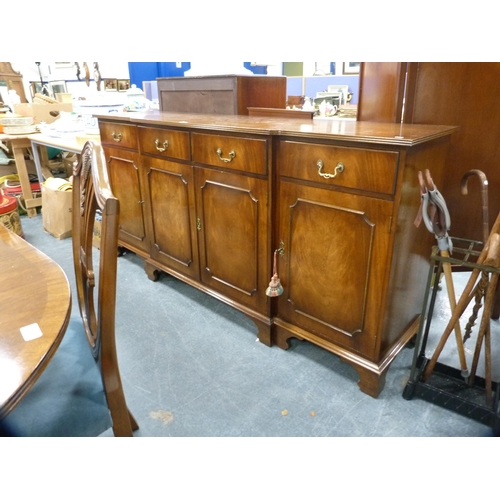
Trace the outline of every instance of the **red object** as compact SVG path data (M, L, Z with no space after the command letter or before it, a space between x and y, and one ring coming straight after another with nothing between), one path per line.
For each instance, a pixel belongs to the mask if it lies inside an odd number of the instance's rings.
M14 198L7 196L2 196L0 193L0 214L5 214L17 209L17 200Z
M22 188L20 184L18 185L10 186L7 184L8 185L2 188L3 194L7 196L21 194L22 192ZM40 183L38 182L34 182L30 184L32 192L40 192L41 190Z

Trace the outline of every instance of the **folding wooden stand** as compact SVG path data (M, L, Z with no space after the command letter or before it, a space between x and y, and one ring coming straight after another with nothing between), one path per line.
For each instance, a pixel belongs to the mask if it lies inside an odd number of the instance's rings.
M443 268L443 263L450 263L462 271L472 271L476 269L488 273L490 280L493 275L500 273L500 268L475 263L483 244L476 241L453 238L453 258L441 256L438 247L434 247L432 252L427 285L419 328L415 343L415 351L409 380L403 392L403 397L408 400L417 397L443 407L492 427L495 436L500 436L500 418L499 407L500 383L488 379L488 374L483 378L476 375L472 376L460 369L437 362L430 374L423 375L431 360L426 356L426 352L440 278ZM490 322L489 311L483 310L483 316L487 314L486 320ZM485 343L484 349L487 356L488 350ZM450 343L454 340L448 339Z

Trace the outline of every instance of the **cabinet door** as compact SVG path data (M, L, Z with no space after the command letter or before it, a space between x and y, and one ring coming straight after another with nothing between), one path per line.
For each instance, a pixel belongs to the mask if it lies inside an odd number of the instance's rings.
M120 243L141 253L147 252L149 245L146 236L144 212L144 200L141 188L139 161L139 155L133 152L112 148L104 148L109 170L111 186L115 196L120 200L120 228L119 237Z
M369 357L375 356L376 340L382 322L390 259L390 241L392 202L362 196L358 196L281 180L279 196L280 204L280 221L278 237L284 242L284 256L279 259L279 273L284 292L278 302L278 316L287 321L311 332L327 341Z
M266 289L270 280L267 250L269 245L267 194L267 181L247 176L217 171L196 167L195 173L199 235L200 269L202 282L224 295L265 314L267 305Z
M151 257L161 263L195 279L199 279L199 264L197 242L193 177L192 166L148 157L143 157L143 162L145 169L147 200L151 216L150 223Z

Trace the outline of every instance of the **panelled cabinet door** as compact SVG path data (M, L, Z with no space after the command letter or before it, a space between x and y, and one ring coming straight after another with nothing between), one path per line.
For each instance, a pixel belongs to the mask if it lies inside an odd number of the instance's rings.
M280 221L278 237L284 242L284 256L279 258L279 273L284 292L278 303L278 317L312 332L326 340L369 358L375 355L376 336L383 320L384 300L390 261L390 241L391 219L393 206L392 202L303 185L281 179L280 184Z
M104 148L105 153L108 164L111 185L114 195L120 200L120 225L119 240L143 252L148 252L149 246L146 236L144 209L144 200L141 188L139 162L139 155L133 152L111 148Z
M270 278L266 252L269 239L268 229L267 180L195 167L195 174L197 205L197 217L201 280L213 289L229 297L262 313L266 313L267 299L265 292Z
M199 267L193 177L192 167L185 164L143 156L142 160L145 166L146 188L149 206L151 230L151 247L150 252L152 258L192 278L199 279Z

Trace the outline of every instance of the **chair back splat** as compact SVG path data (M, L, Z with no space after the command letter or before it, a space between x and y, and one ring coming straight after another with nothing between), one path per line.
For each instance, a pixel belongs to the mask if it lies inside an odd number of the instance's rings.
M80 160L74 168L73 177L73 232L72 240L78 302L85 332L93 355L100 369L105 393L112 420L114 436L132 436L138 425L127 407L120 376L115 340L115 320L119 218L120 208L119 200L112 195L105 157L100 145L88 141L84 146ZM92 246L94 224L97 208L102 212L100 253L98 271L94 274ZM94 291L98 279L97 303L95 302Z

